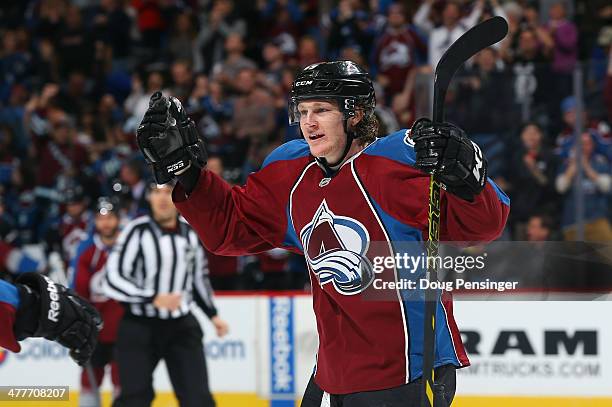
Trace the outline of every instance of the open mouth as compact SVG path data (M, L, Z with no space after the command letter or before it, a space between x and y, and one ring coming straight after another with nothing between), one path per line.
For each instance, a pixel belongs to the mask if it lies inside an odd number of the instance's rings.
M311 140L316 140L321 138L324 137L324 134L320 133L313 133L315 134L311 134L307 137Z

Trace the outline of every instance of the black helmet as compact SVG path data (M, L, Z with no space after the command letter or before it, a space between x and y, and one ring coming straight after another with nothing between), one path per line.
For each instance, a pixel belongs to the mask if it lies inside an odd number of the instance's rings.
M112 214L118 215L119 207L119 203L114 199L107 197L102 196L98 200L96 206L96 214L105 215Z
M85 201L86 196L85 195L84 190L82 186L78 184L72 184L64 190L63 195L63 201L68 204L81 202Z
M310 99L332 99L337 101L340 111L344 114L345 120L355 115L355 106L364 107L366 115L370 115L374 112L375 102L374 88L368 73L353 61L336 61L334 62L323 62L310 65L303 69L296 77L291 90L289 104L289 125L299 124L299 113L296 106L302 101Z

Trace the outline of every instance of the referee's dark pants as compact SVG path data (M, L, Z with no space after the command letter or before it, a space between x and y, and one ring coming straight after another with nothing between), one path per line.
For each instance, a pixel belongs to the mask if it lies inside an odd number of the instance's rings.
M209 390L206 365L202 341L203 335L200 325L194 316L190 314L181 318L164 320L163 319L139 317L126 313L119 327L116 345L116 358L119 370L120 390L119 396L113 403L113 407L149 407L154 399L153 373L161 358L165 361L173 388L181 407L214 407L215 403Z

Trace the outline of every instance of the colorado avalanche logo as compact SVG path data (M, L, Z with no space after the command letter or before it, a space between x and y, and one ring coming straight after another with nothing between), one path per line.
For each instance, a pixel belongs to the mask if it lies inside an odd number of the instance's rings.
M352 218L334 215L323 200L311 222L302 229L300 236L304 246L306 260L313 271L318 277L321 286L331 282L338 292L345 295L354 295L364 290L372 283L374 275L371 263L365 256L369 245L369 235L365 227L359 222Z

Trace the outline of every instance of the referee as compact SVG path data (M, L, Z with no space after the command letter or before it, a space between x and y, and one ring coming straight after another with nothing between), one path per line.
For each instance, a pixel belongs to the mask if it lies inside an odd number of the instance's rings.
M120 394L113 403L113 407L133 407L150 406L154 397L152 378L154 370L160 359L164 359L176 395L181 407L201 406L215 406L208 384L207 372L202 340L203 334L200 325L190 311L192 300L205 312L215 326L218 337L228 333L228 325L218 317L213 301L212 291L208 278L207 260L197 236L184 219L180 218L171 198L172 184L159 185L151 184L148 192L152 215L136 218L126 225L107 261L105 288L106 295L124 304L126 312L119 326L116 348L116 356L119 370Z

